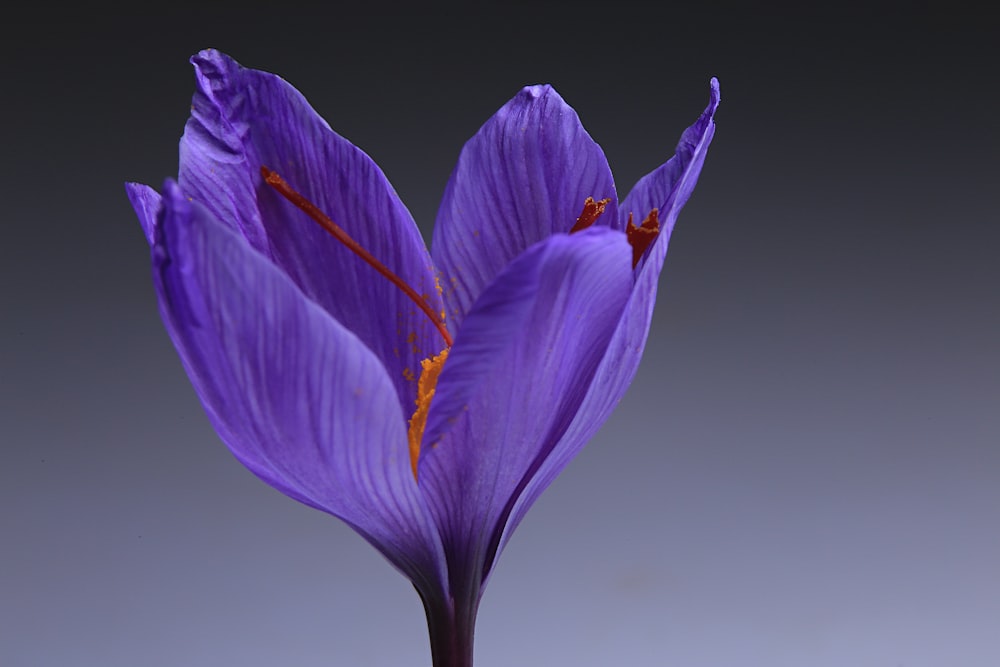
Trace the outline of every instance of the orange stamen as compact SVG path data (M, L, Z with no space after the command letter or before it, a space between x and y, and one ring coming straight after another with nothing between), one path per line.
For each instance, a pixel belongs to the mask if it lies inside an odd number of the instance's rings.
M607 205L610 201L610 197L596 202L592 197L587 197L584 203L582 212L569 232L571 234L585 229L593 224L599 216L603 214Z
M449 348L445 348L436 356L421 361L422 370L418 382L416 404L417 408L409 422L408 434L409 450L412 471L415 479L417 478L417 469L421 444L431 401L435 394L437 381L448 355Z
M348 234L314 204L290 186L280 175L261 165L261 174L265 182L298 208L307 214L332 236L361 258L406 294L429 318L442 336L447 346L451 347L453 341L444 324L443 319L439 319L427 302L419 296L415 290L348 235Z
M633 216L630 212L626 228L626 232L628 243L633 247L633 269L636 267L645 252L652 243L657 237L659 233L658 208L653 208L638 228L633 223Z

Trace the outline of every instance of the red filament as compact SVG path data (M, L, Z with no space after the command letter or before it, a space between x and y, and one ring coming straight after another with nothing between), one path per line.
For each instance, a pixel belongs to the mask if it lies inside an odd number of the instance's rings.
M447 346L451 347L453 341L443 322L424 299L410 286L353 239L346 232L309 200L290 186L280 175L262 165L261 174L265 182L290 202L319 224L323 229L357 255L406 294L429 318L442 336Z

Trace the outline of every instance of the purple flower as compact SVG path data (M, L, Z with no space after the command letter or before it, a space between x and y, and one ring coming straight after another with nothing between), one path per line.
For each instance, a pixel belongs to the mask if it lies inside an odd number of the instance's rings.
M694 188L713 134L719 90L713 78L709 107L683 135L673 158L643 178L620 203L606 159L571 109L550 86L527 86L496 113L464 147L443 197L429 254L411 216L372 159L330 129L295 89L275 75L244 68L215 50L193 57L198 85L180 148L179 176L160 192L134 183L126 187L152 249L153 276L163 321L213 425L236 458L260 478L288 496L347 521L415 584L427 612L435 666L471 666L473 629L479 600L499 554L531 504L606 420L634 377L648 333L658 279L675 219Z

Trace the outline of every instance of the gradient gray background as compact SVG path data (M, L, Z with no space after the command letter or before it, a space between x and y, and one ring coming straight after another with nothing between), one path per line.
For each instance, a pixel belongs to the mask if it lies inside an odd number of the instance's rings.
M865 11L772 4L665 6L482 4L473 9L348 12L325 5L281 9L252 1L236 13L167 7L6 16L0 33L3 236L0 242L0 439L0 664L12 667L430 665L421 605L408 583L346 527L263 486L233 459L211 430L159 320L149 274L148 249L122 190L126 179L158 184L176 172L176 149L193 91L189 55L213 45L249 66L278 72L302 91L331 125L378 161L427 233L456 154L482 122L525 83L550 82L561 92L608 155L621 191L670 155L679 133L705 106L710 75L721 79L723 103L703 178L672 239L646 356L633 387L614 417L529 514L505 553L483 601L477 635L478 666L981 667L1000 664L1000 373L997 46L988 22L953 3L903 3Z

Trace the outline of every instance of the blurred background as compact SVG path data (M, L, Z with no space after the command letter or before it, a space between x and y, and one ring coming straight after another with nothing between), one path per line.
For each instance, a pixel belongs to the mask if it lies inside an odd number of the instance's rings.
M410 585L348 528L273 491L242 468L213 434L161 324L151 283L148 248L123 191L125 180L159 184L177 171L177 146L194 88L189 56L211 45L249 66L278 73L302 91L333 128L374 156L429 237L439 198L462 144L524 84L550 82L576 110L614 168L620 194L672 154L676 139L707 103L709 77L720 77L723 100L703 177L673 236L643 366L618 412L531 511L504 554L482 603L477 636L477 666L942 667L1000 664L1000 289L996 25L959 3L885 3L862 10L830 2L806 10L798 3L479 3L371 8L251 1L235 7L109 5L60 11L36 5L4 18L0 31L2 239L0 243L0 664L12 667L430 665L422 608Z

